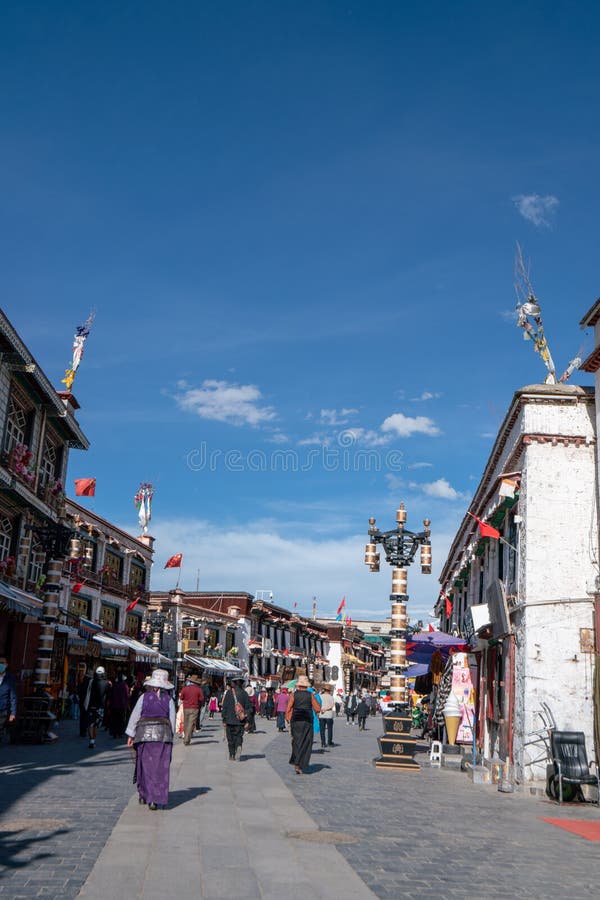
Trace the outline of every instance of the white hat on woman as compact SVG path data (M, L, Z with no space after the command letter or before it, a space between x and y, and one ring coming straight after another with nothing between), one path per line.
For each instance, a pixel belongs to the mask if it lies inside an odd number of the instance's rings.
M168 681L168 677L169 673L164 669L157 668L152 671L149 679L145 680L144 685L147 687L161 688L165 690L169 690L173 688L173 684Z

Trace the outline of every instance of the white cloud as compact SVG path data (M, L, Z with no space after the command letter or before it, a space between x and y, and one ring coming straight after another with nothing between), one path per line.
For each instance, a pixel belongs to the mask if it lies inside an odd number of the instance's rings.
M332 442L331 436L320 433L316 433L298 441L298 446L320 446L329 447Z
M443 395L439 392L423 391L420 396L411 398L411 402L418 402L427 401L440 398Z
M559 205L559 199L553 195L548 195L531 194L527 195L516 195L512 199L520 215L537 227L550 227Z
M454 489L445 478L441 478L429 483L411 483L410 487L420 490L428 496L440 499L453 500L466 499L466 495Z
M277 417L275 410L269 406L261 406L262 394L256 385L239 385L217 380L204 380L200 388L194 388L182 381L178 385L180 393L175 395L175 400L181 409L195 414L204 419L224 422L238 426L248 424L256 427Z
M153 520L153 534L156 538L155 557L151 585L152 590L168 590L174 588L177 572L163 569L164 563L171 555L182 552L181 586L184 591L195 590L197 576L200 591L246 591L254 595L257 589L272 590L275 603L289 609L297 601L299 611L309 615L313 596L317 597L317 614L334 615L342 596L347 595L347 613L354 617L371 615L377 618L388 616L389 568L384 564L379 574L371 573L363 563L366 533L351 534L335 539L324 537L313 538L311 524L307 524L305 533L301 532L296 524L286 534L282 524L253 521L232 525L190 518L175 518L170 520ZM423 619L439 591L435 575L422 576L416 564L411 570L409 614L412 620ZM434 560L440 569L453 535L445 523L432 533ZM416 521L428 512L414 508L409 512Z
M382 446L387 444L391 441L391 436L383 435L378 431L366 429L359 427L352 427L345 430L338 435L338 443L342 446L348 446L350 441L370 447Z
M382 432L392 432L401 437L409 437L416 433L421 433L430 436L437 436L441 434L440 430L430 418L424 416L410 417L400 413L396 413L385 419L381 426Z
M504 321L509 322L516 325L518 318L518 313L516 309L510 310L503 310L499 311L499 315Z
M407 466L408 469L413 469L426 468L433 467L433 464L429 462L416 462Z
M320 414L320 423L325 425L338 426L347 424L349 418L359 413L358 410L353 408L342 408L341 410L331 409L321 409Z
M282 432L276 431L270 437L266 438L267 442L278 444L289 443L290 438Z

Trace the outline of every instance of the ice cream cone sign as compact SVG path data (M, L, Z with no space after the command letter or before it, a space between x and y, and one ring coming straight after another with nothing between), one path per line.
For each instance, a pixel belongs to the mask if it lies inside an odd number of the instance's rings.
M455 744L459 726L462 718L462 708L459 700L455 694L451 692L448 697L443 711L445 720L448 744L453 745Z

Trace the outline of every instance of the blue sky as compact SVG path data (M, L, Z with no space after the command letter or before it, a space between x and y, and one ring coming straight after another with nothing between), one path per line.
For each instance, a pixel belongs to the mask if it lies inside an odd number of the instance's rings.
M558 370L592 340L577 325L598 294L596 210L599 204L598 13L592 3L479 3L316 2L25 4L6 2L0 11L0 275L4 309L56 386L69 360L73 330L94 307L96 319L74 387L91 450L72 454L69 478L96 476L95 511L135 531L133 496L140 480L156 484L152 531L157 539L153 586L172 587L172 573L161 568L168 555L183 551L182 587L208 589L272 590L278 603L331 613L345 594L351 616L388 612L389 568L369 575L362 562L368 516L391 528L398 500L405 499L411 527L432 518L434 576L410 575L411 617L424 617L438 595L437 579L450 539L474 489L514 389L545 378L545 370L512 321L514 242L524 245Z

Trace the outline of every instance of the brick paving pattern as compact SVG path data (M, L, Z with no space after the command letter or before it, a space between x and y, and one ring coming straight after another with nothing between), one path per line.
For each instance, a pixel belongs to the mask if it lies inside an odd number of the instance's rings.
M78 723L69 720L61 722L56 730L61 736L55 743L47 745L0 745L0 897L15 900L36 897L69 899L76 897L134 789L132 782L133 770L131 756L123 741L113 740L103 730L99 734L96 751L88 749L87 739L79 738Z
M358 838L357 844L337 846L370 889L380 898L520 898L565 898L586 900L597 894L600 881L600 846L541 821L541 817L600 820L599 807L575 802L559 808L556 803L520 794L501 794L494 785L474 785L464 772L429 767L426 755L417 756L424 768L417 773L376 770L370 762L377 754L377 738L382 732L379 717L369 717L368 730L362 733L339 717L334 724L334 749L312 753L311 774L298 777L289 764L289 735L277 735L266 749L267 759L321 829L345 832Z

